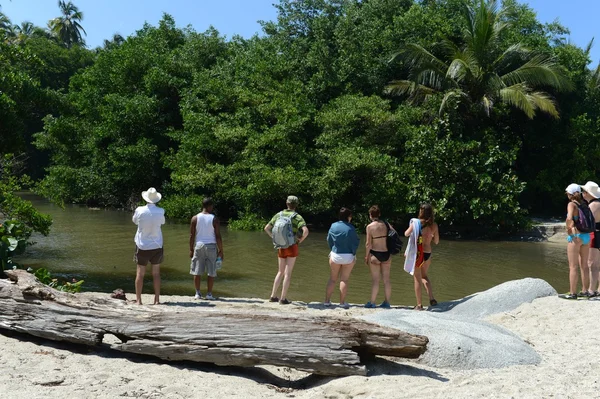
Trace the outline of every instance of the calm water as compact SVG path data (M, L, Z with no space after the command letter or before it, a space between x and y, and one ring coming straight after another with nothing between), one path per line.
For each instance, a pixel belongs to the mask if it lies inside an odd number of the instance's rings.
M131 213L111 210L95 210L73 205L62 209L32 195L27 195L41 211L52 215L54 223L49 237L35 237L36 244L18 261L32 267L47 267L52 273L85 280L84 290L110 292L116 288L122 288L127 292L134 292L135 265L133 258L135 225L131 221ZM456 241L442 240L439 246L435 247L430 275L437 300L456 299L509 280L527 277L544 278L560 292L568 290L568 270L565 245L546 243ZM225 228L223 232L225 259L215 285L215 294L219 296L238 297L269 297L277 267L277 258L269 238L262 232L246 232L230 231ZM289 299L307 301L322 301L329 271L326 232L311 232L310 236L301 246L290 289ZM163 229L165 248L165 260L161 268L163 282L162 294L193 295L194 289L189 270L189 226L167 222ZM392 268L393 304L414 304L412 277L403 271L403 257L399 254L393 258ZM348 301L358 303L366 302L370 294L370 276L364 263L357 263L351 276ZM151 294L151 277L148 272L144 291ZM358 259L364 259L364 236L362 236ZM336 293L332 299L337 302L340 298ZM202 291L206 290L203 280ZM383 286L379 296L383 296Z

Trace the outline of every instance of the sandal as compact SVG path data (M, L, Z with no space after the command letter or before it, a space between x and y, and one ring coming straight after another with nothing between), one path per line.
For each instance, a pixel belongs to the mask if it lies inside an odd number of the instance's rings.
M430 306L435 306L439 303L434 299L430 300Z
M586 292L582 291L577 294L577 297L581 297L589 298L593 295L588 292Z
M413 310L422 311L424 310L422 305L418 305L414 307Z
M270 297L269 303L270 302L279 302L279 298L277 297Z

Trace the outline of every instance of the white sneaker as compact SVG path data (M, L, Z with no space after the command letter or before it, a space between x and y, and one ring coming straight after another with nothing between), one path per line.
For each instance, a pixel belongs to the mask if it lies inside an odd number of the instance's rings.
M331 301L326 301L328 302L324 302L323 305L326 307L331 307L332 305Z
M345 301L342 305L343 309L349 309L350 307L350 305L346 302Z
M202 299L202 295L200 293L196 293L194 297L194 299L198 299L196 300Z
M204 298L208 300L212 300L216 299L212 296L212 293L207 293L206 297Z

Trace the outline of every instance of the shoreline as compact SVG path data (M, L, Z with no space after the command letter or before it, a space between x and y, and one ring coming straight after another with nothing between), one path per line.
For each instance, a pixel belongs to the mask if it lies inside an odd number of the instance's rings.
M113 398L119 396L149 398L259 397L264 398L328 398L481 397L562 397L578 395L594 397L600 389L600 381L594 376L600 364L598 356L588 356L597 343L596 331L600 328L600 321L597 317L600 301L568 301L551 296L525 303L512 310L485 317L484 321L507 330L531 346L542 357L539 365L516 365L502 368L465 370L426 366L422 361L381 357L368 362L368 375L337 378L313 376L302 372L281 367L267 366L244 368L185 362L171 363L148 357L128 356L101 348L83 348L0 331L1 357L5 372L0 374L0 389L17 399L49 397ZM196 301L188 297L164 296L164 307L171 311L184 312L194 303L198 306L210 306L210 312L222 309L234 309L245 312L269 311L302 312L343 317L360 318L366 315L384 315L388 310L372 309L356 306L346 310L339 307L328 309L317 303L283 306L252 298L232 298L215 301ZM409 312L419 318L431 313L399 309L391 312ZM584 320L587 328L577 329L577 339L573 339L573 328L564 327L580 325ZM149 312L157 311L151 305L143 305ZM143 300L150 302L152 295L144 294ZM100 293L82 293L81 295L109 295Z

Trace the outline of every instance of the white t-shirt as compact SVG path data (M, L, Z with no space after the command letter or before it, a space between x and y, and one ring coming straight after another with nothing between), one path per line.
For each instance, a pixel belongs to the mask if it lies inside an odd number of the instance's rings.
M156 206L155 204L147 204L136 209L132 218L133 221L138 227L134 240L138 248L142 250L149 250L161 248L163 247L163 239L161 229L161 225L165 224L164 209Z

